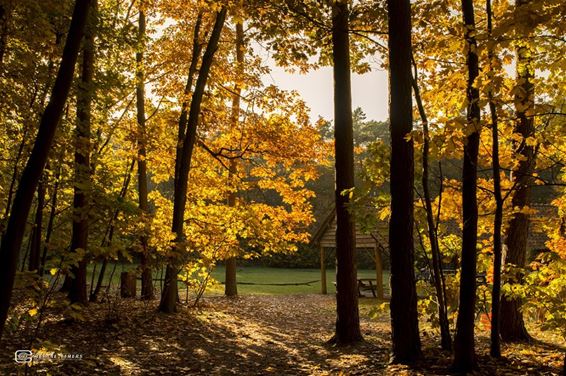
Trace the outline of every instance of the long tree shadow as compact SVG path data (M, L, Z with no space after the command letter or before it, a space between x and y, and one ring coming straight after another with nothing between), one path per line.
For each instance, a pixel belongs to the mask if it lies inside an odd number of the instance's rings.
M373 321L363 316L361 325L365 341L355 346L335 347L324 344L333 333L335 316L333 297L307 296L263 297L255 296L233 299L221 298L207 299L203 308L194 309L181 308L177 314L166 315L156 312L156 302L148 304L132 300L122 301L118 308L110 308L100 304L88 306L84 321L49 320L44 328L41 340L50 342L47 347L63 352L81 353L85 356L82 360L43 362L30 367L28 374L48 372L52 374L77 375L105 374L116 375L304 375L331 374L386 375L447 375L452 356L439 350L436 335L423 336L424 357L421 362L411 367L388 365L390 346L390 329L387 314ZM533 374L550 375L557 374L557 369L540 362L536 357L536 351L556 351L556 346L540 343L531 357L515 357L516 348L509 347L506 352L510 357L495 361L487 356L487 338L479 337L478 344L480 374ZM23 374L23 367L16 366L12 358L3 362L2 374ZM10 356L21 344L15 338L0 350Z
M381 348L372 342L365 342L356 347L336 348L324 346L324 339L332 333L333 315L329 310L328 320L322 320L307 310L301 312L295 307L282 316L283 309L274 310L275 306L262 301L223 301L200 311L183 309L175 315L166 315L157 313L154 306L144 308L137 302L131 301L131 306L110 318L94 313L101 311L100 307L90 306L86 322L52 321L42 331L48 335L41 339L48 341L62 352L82 353L85 357L80 361L63 361L37 364L31 368L31 373L47 371L58 374L98 374L227 375L231 374L262 375L268 374L301 375L327 373L343 371L358 373L367 373L371 370L383 369L388 348ZM249 308L257 304L256 311ZM10 371L19 370L12 365Z

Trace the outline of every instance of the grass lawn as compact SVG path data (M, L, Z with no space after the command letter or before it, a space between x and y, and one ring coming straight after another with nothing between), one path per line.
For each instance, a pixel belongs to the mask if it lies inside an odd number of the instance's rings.
M300 269L257 267L238 267L237 272L238 290L239 294L285 295L290 294L307 294L320 293L321 289L320 280L320 269ZM207 294L222 294L224 290L223 284L225 273L224 266L219 266L211 273L214 280L221 283L212 285L207 290ZM113 288L119 288L120 272L136 269L137 265L127 264L118 264L112 279ZM335 270L330 268L327 272L327 289L329 294L334 293ZM375 270L358 270L358 278L375 278ZM108 279L115 265L110 263L107 267L104 286L108 284ZM388 291L389 272L384 270L383 275L384 288ZM93 265L88 266L88 281L90 285ZM157 270L154 274L154 278L160 278L161 272ZM269 285L272 284L292 284L297 283L304 285ZM158 290L161 283L156 280L155 284ZM179 288L185 290L184 285L180 283ZM97 274L100 269L100 264L97 268Z
M238 294L271 294L275 295L320 293L321 289L320 280L320 270L316 269L294 269L280 268L258 267L239 267L237 273L237 281L240 283L254 283L254 285L242 284L238 284ZM335 270L327 270L327 285L328 293L334 293ZM223 266L218 266L212 273L213 278L220 282L224 281L224 275L225 271ZM375 270L358 270L358 278L375 278ZM210 287L209 291L213 293L223 293L223 285L218 285ZM300 285L296 286L290 285L281 286L267 285L268 284L299 283L306 283L313 282L308 285ZM384 285L387 289L389 276L388 271L383 272Z

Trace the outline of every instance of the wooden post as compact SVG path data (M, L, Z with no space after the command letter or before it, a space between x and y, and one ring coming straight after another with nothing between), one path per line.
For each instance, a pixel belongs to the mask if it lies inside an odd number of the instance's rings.
M377 298L380 299L384 299L383 278L382 261L382 257L381 252L377 246L377 244L374 248L375 259L376 273L376 290Z
M327 288L326 273L325 252L323 245L321 243L320 248L320 261L321 281L321 294L327 294Z
M136 298L136 276L134 272L122 272L120 276L120 282L121 280L120 288L120 292L121 298Z

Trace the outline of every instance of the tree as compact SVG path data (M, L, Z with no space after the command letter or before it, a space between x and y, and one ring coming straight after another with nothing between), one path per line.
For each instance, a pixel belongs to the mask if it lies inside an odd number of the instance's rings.
M225 295L229 296L233 296L237 295L236 264L236 256L232 254L225 260ZM236 37L235 41L237 73L240 79L242 78L244 66L244 54L245 50L244 39L244 31L242 22L236 22ZM232 97L232 108L231 121L233 129L237 126L240 113L240 98L242 90L241 86L238 81L234 86ZM235 159L231 159L229 167L229 184L232 184L235 178L236 168L237 168ZM230 207L234 207L236 203L236 193L234 191L229 192L227 200Z
M421 181L423 192L423 199L425 207L428 235L430 244L432 259L432 269L436 294L438 302L438 311L441 339L441 348L450 352L452 348L452 342L449 325L447 307L445 282L442 270L442 257L438 240L437 221L435 221L432 205L429 180L430 175L429 170L430 142L429 124L423 104L418 83L418 74L416 64L414 64L414 75L412 83L418 110L421 118L423 129L422 158L422 176Z
M336 292L337 309L336 332L333 340L338 344L349 344L362 340L359 323L356 259L355 232L355 225L353 215L349 212L350 192L354 187L354 165L350 70L350 61L348 19L349 15L348 4L347 0L340 0L333 3L332 14L332 30L334 93L335 140L335 160L336 186L335 194L337 226L336 231Z
M82 69L77 94L77 122L75 132L75 162L74 183L73 216L71 251L77 257L74 261L69 278L69 286L68 295L71 303L77 303L86 304L88 301L86 285L87 273L87 252L89 232L89 215L91 203L91 196L92 176L90 160L91 148L91 137L92 107L94 92L95 46L95 36L97 12L97 1L94 0L91 4L84 37L82 56Z
M493 181L494 197L496 205L496 209L494 217L493 234L493 281L491 311L490 354L494 357L501 357L500 342L500 308L501 286L502 243L502 234L503 212L504 199L502 195L501 180L501 174L499 154L499 132L497 108L493 96L493 90L488 89L488 102L490 113L492 136L492 161ZM488 38L492 38L492 17L491 0L486 0L487 29ZM488 46L488 72L489 78L493 80L494 74L493 62L496 57L494 53L493 48Z
M10 304L17 262L24 233L25 225L30 209L32 199L45 165L58 123L62 115L72 81L81 41L92 0L76 0L70 27L58 73L51 94L49 102L41 118L38 133L30 156L22 174L12 208L7 227L0 249L0 334L2 333Z
M138 130L139 134L138 147L138 190L139 208L144 218L149 214L148 189L148 184L146 154L146 126L145 103L145 73L144 60L146 19L145 16L145 2L141 1L138 17L138 43L136 55L136 101ZM153 282L152 271L149 265L149 251L147 235L147 230L145 229L140 238L141 251L142 287L141 295L142 299L153 299L154 294L153 289Z
M4 58L6 51L8 37L10 26L10 20L14 5L12 0L8 0L0 2L0 70L3 68Z
M407 139L411 134L413 124L412 111L411 36L411 12L409 0L388 0L389 54L389 78L390 98L389 107L391 142L390 176L391 182L391 215L389 225L389 248L391 252L391 300L390 304L393 348L392 361L396 363L412 363L421 356L417 309L417 298L414 271L413 208L414 152L412 139Z
M528 22L524 22L524 16L529 13L530 0L517 0L515 7L515 16L518 24L517 29L524 33L525 39L518 39L516 51L517 90L515 90L515 101L516 118L513 133L518 134L522 140L516 144L515 152L519 157L519 161L513 172L513 182L515 189L511 199L512 206L515 211L509 223L506 240L507 252L505 264L523 268L527 260L527 244L529 228L529 215L524 209L528 208L530 201L530 187L533 183L532 175L536 164L536 157L535 146L527 140L535 136L534 119L534 71L532 59L532 50L527 39L532 31ZM503 340L508 342L529 340L530 336L526 329L521 310L521 303L519 299L507 297L503 295L501 303L501 335Z
M454 345L454 368L459 371L466 372L476 367L474 339L475 306L476 298L477 231L478 214L477 193L477 168L481 125L480 120L479 91L475 82L479 74L479 70L473 0L462 0L462 11L465 30L466 54L466 62L468 73L466 93L467 93L467 135L464 145L462 184L463 230L459 301L459 308L457 320L457 328Z
M45 203L45 197L46 191L45 182L40 179L37 191L37 206L35 215L34 226L31 235L32 238L30 246L30 251L28 269L30 271L37 271L40 275L40 258L42 238L43 222L43 211Z
M186 128L181 147L176 150L182 154L176 161L180 165L176 169L172 231L176 234L175 247L179 250L183 249L185 238L183 229L184 225L184 215L186 206L188 182L192 156L196 138L196 134L201 105L209 73L224 24L227 10L224 6L216 15L214 26L203 56L199 73L192 97ZM164 287L159 308L163 312L170 313L176 311L178 267L171 261L167 266Z

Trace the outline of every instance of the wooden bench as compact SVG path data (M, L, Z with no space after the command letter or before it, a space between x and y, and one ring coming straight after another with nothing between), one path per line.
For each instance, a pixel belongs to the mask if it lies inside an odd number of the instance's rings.
M364 297L364 296L363 292L370 291L371 291L373 297L377 297L377 286L376 279L368 278L358 278L357 280L359 297ZM336 282L333 282L333 283L336 288Z
M365 296L362 293L366 291L371 291L373 297L377 297L377 281L376 279L368 278L359 278L357 279L358 283L358 289L359 297Z

